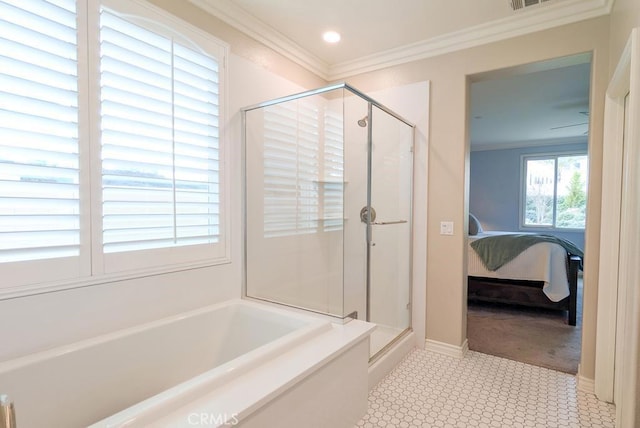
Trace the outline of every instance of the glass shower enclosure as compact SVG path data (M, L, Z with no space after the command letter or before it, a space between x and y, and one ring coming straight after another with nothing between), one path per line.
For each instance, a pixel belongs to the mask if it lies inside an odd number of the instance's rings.
M414 126L396 113L349 85L343 83L266 102L243 109L243 128L245 247L244 293L248 297L286 305L332 316L338 320L361 319L378 324L371 339L371 357L378 355L411 328L411 305L412 191Z

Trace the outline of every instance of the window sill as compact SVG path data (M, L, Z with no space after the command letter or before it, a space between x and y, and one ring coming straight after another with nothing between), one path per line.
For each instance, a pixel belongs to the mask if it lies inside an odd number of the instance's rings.
M41 294L87 287L122 281L132 280L190 270L194 270L209 267L232 263L230 257L224 257L219 259L185 263L152 268L86 277L69 280L58 281L47 283L41 283L3 288L0 288L0 301L10 299L31 296Z

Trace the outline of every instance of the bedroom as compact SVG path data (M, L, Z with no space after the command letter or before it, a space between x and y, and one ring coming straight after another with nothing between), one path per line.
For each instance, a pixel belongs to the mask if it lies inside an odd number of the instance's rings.
M588 173L588 131L589 89L591 61L587 54L474 76L471 88L471 141L469 211L475 216L470 218L470 242L497 231L552 235L575 244L578 250L584 250ZM565 298L567 284L564 252L558 248L556 253L542 254L528 253L528 258L492 272L484 270L474 250L469 249L469 334L470 348L574 373L578 367L580 352L580 313L577 314L578 326L574 328L577 309L581 309L582 279L576 278L570 288L576 299L576 309L568 317L544 308L565 307L558 302ZM506 280L492 286L489 280L479 283L477 278L485 277L546 281L544 294L524 294L524 288L510 288ZM544 272L552 256L558 258L554 263L556 276ZM488 339L496 333L495 328L503 339L491 344ZM474 220L479 222L480 234L473 233ZM554 336L543 333L549 328L557 331ZM510 304L519 298L521 305Z

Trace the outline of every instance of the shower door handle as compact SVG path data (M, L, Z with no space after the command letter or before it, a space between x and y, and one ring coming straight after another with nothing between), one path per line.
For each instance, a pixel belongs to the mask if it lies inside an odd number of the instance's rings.
M395 221L390 221L376 222L372 222L371 225L389 225L406 223L409 221L405 220L397 220Z

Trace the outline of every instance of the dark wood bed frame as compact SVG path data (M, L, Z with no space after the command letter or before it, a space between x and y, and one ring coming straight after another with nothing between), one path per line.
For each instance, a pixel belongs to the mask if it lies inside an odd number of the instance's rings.
M549 309L568 310L568 325L576 326L577 298L577 281L581 260L579 256L568 256L567 261L567 272L569 283L570 295L559 302L552 302L542 291L543 281L533 281L506 279L502 279L468 276L468 300L514 304Z

